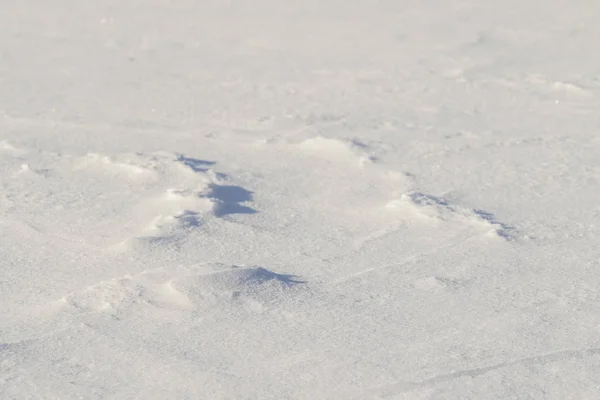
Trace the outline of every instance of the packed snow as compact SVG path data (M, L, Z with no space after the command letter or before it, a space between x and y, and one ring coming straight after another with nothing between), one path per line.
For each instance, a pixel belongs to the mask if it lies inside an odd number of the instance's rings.
M4 3L0 15L0 399L600 399L600 391L600 81L600 2L589 0L530 0L482 1L395 0L243 1L24 0Z

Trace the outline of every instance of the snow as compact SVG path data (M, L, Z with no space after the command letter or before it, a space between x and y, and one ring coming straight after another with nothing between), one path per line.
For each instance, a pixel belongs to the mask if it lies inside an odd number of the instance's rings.
M598 52L600 4L595 1L420 1L330 0L295 2L258 1L117 1L25 0L3 5L0 17L0 395L4 399L505 399L600 399L600 251L598 245L600 178L600 58Z

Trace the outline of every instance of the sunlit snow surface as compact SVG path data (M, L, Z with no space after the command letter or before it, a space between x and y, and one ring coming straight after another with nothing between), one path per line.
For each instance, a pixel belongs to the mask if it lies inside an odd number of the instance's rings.
M302 1L29 0L5 2L0 12L0 399L600 399L600 248L597 234L600 221L600 3L591 0L423 1L328 0Z

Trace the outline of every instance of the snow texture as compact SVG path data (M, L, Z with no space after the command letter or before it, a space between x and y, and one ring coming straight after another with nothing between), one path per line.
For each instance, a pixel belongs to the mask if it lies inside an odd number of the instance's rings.
M600 399L600 253L596 233L600 224L600 98L600 4L596 1L372 1L216 1L102 0L90 2L28 0L5 3L0 18L0 399Z

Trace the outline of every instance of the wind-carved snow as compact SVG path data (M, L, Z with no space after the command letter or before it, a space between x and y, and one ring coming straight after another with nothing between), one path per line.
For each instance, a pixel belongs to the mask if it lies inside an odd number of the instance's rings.
M20 155L26 153L26 151L25 150L15 146L13 144L6 140L0 140L0 154L5 154Z
M367 152L368 146L357 140L345 140L318 136L301 141L298 145L299 148L312 153L328 157L346 159L352 160L356 162L361 166L374 163L377 158Z
M600 142L597 130L600 101L598 1L475 1L157 1L89 1L77 8L74 1L4 1L0 19L0 399L371 399L375 398L436 399L598 399L600 388L599 311Z
M54 312L66 312L70 315L97 313L106 314L118 319L134 314L152 316L154 311L172 312L192 312L206 307L210 308L228 306L241 307L251 312L262 312L264 305L305 282L294 276L279 274L260 267L242 267L220 264L209 264L189 267L168 267L144 271L135 275L130 275L97 283L77 292L69 294L55 303L53 307Z
M173 241L182 238L192 229L200 227L205 219L226 217L233 214L251 214L257 212L248 205L252 200L252 192L238 186L228 184L228 178L214 171L212 166L216 163L178 154L158 152L149 154L133 153L109 155L95 153L79 156L45 153L42 159L38 159L12 166L13 174L5 183L10 190L4 202L13 206L13 211L36 216L30 223L40 227L44 232L54 232L63 236L82 238L101 246L126 245L132 240L166 238Z
M389 210L401 212L404 217L420 219L426 223L437 226L441 224L446 224L457 230L469 229L473 228L483 233L484 235L502 238L506 240L511 240L515 238L515 230L510 226L497 220L493 214L482 210L465 208L451 203L445 199L419 192L411 192L401 195L399 199L391 200L386 206Z

